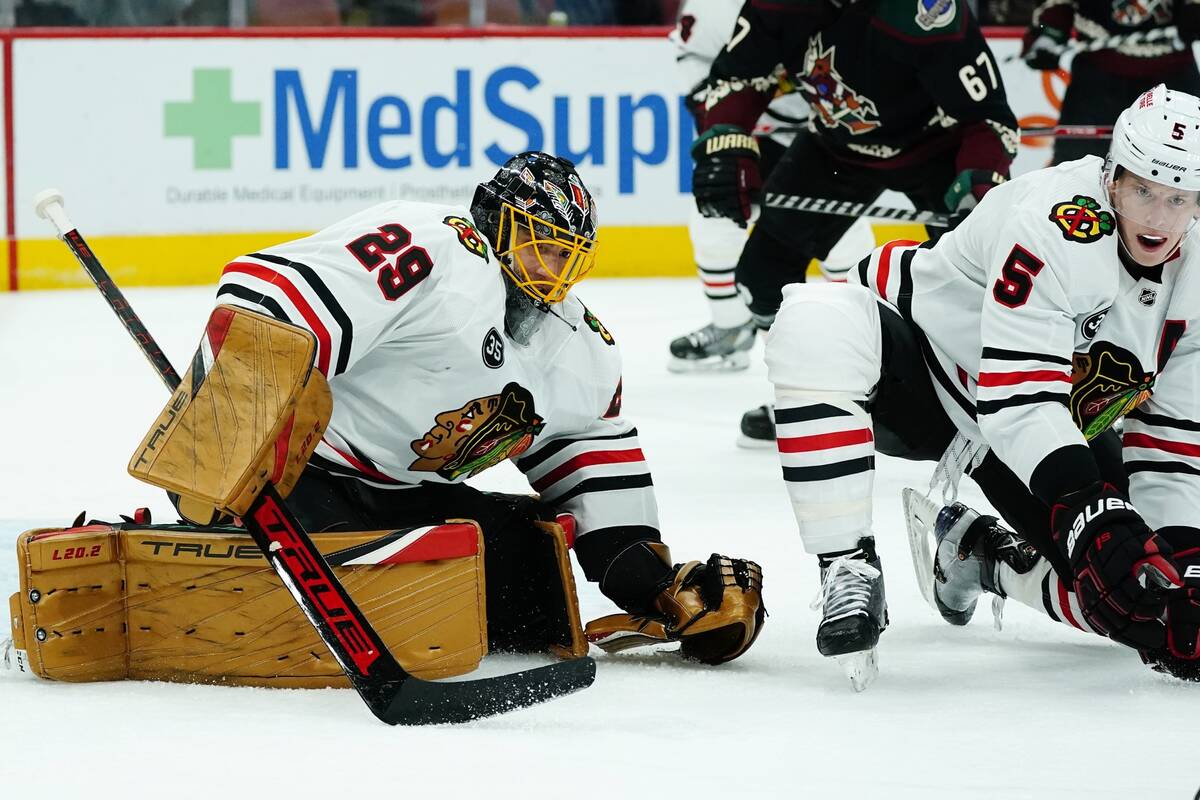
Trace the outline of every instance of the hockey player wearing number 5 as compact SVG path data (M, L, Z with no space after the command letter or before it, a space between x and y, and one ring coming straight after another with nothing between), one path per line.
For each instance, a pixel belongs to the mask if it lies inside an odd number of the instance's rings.
M1107 161L1092 156L1021 176L991 191L961 225L930 246L891 241L860 264L855 284L789 287L767 344L766 361L776 393L779 453L804 545L820 559L825 601L817 641L821 653L867 663L887 619L882 574L870 528L874 452L940 463L935 478L952 487L965 469L1013 530L956 502L944 508L908 489L905 495L919 575L925 575L927 595L950 623L966 624L983 592L1014 598L1063 622L1138 649L1147 662L1181 676L1200 677L1200 330L1200 245L1191 233L1200 214L1200 98L1159 85L1120 114ZM936 541L936 563L922 559ZM1124 417L1122 438L1111 426Z
M725 216L745 226L755 214L760 191L871 203L886 189L903 192L919 210L953 212L968 208L1008 177L1017 142L1016 125L995 59L963 0L747 0L725 49L717 57L710 72L699 136L691 148L695 163L693 190L698 208L707 216ZM851 218L765 207L738 259L735 278L759 327L768 327L779 306L781 286L803 280L810 259L823 259L854 222ZM799 132L764 184L760 179L759 154L749 131L781 83L791 84L809 103L808 131ZM741 428L746 438L771 441L774 435L770 410L764 407L745 414Z
M316 367L327 377L333 400L332 419L287 503L311 533L401 528L454 518L475 520L484 536L489 628L529 625L531 620L505 618L506 593L524 598L531 591L521 576L538 565L523 562L516 541L534 524L569 512L576 526L575 553L588 579L624 611L589 623L586 636L607 649L680 640L684 655L712 664L734 659L750 647L763 623L760 568L753 561L714 555L705 562L674 564L660 534L651 476L633 425L621 415L621 360L614 337L571 291L594 265L597 244L595 203L572 164L543 152L516 155L476 191L470 209L400 201L373 206L310 236L237 259L224 268L217 301L236 304L306 328L317 337ZM484 493L463 481L507 459L516 463L540 497Z

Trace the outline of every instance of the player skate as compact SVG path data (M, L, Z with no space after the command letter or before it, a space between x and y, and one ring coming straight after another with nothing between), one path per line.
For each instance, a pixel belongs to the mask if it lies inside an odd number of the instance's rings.
M820 555L821 588L811 607L822 607L822 618L816 637L818 651L824 656L836 658L855 690L860 693L877 677L878 667L875 649L881 633L888 625L884 585L880 560L874 551L874 538L866 537L859 540L857 549L848 553Z
M753 347L755 339L755 326L752 321L729 329L718 327L713 323L673 340L670 345L671 358L668 364L668 370L674 372L733 371L746 369L749 365L749 352Z
M1000 566L1006 564L1019 574L1029 573L1040 557L1035 548L1015 533L1000 525L995 517L982 515L959 502L942 506L911 488L904 490L904 503L914 564L926 598L946 621L954 625L966 625L972 618L980 595L986 592L1001 598L1006 596L1000 584ZM928 546L931 536L934 542L934 553L931 558Z
M776 433L774 419L774 404L764 404L743 414L740 424L740 431L737 443L739 447L754 449L765 448L774 448L776 444Z

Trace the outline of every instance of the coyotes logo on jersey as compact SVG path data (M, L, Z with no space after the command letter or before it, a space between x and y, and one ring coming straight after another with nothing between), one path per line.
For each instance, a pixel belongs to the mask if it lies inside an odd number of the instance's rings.
M1087 439L1091 439L1108 429L1119 418L1127 414L1151 396L1155 375L1145 371L1133 353L1112 343L1102 341L1094 344L1087 353L1076 353L1073 358L1072 373L1072 389L1069 403L1074 422Z
M459 408L437 413L434 426L422 438L409 444L418 457L407 469L415 471L430 471L452 481L462 476L470 477L506 459L514 458L527 450L544 427L544 420L534 412L534 402L531 392L514 382L510 382L498 394L472 399Z
M834 64L836 46L824 48L821 35L818 34L810 39L804 65L803 74L799 76L798 88L813 110L815 115L828 129L843 125L852 135L860 135L879 128L878 112L873 101L859 94L845 84Z

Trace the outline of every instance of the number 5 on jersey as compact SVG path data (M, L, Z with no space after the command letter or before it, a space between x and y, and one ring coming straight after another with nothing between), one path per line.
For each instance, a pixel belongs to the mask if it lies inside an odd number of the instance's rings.
M1002 267L1002 277L997 279L994 285L992 294L996 301L1010 308L1017 308L1026 302L1033 287L1033 278L1038 275L1044 266L1044 262L1018 244L1014 244Z
M411 233L404 227L396 222L380 226L376 232L363 235L346 244L347 250L370 272L382 266L378 274L378 284L383 295L389 300L393 301L398 299L429 275L433 267L432 262L425 248L411 244ZM388 264L388 256L399 254L394 264Z

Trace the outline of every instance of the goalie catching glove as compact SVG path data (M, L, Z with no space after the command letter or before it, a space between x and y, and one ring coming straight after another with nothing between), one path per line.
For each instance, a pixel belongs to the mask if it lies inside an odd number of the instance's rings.
M679 641L683 657L709 664L719 664L735 659L749 649L763 626L766 612L762 602L762 574L760 566L752 561L712 554L706 562L693 561L671 568L645 613L612 614L592 621L585 628L586 639L608 652L617 652L634 647ZM632 548L643 548L665 564L670 565L670 552L663 544L642 542Z

